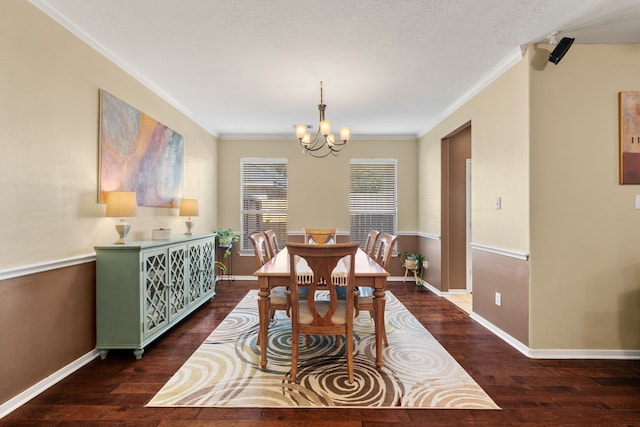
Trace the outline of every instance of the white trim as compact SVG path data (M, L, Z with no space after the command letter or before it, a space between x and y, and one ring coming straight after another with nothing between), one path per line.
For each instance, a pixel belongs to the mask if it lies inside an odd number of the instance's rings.
M94 349L88 353L55 372L16 396L0 405L0 419L4 417L62 380L73 373L77 371L98 357L99 357L98 351Z
M193 121L205 129L215 137L217 137L216 133L212 130L208 129L206 124L198 120L191 110L188 109L138 70L114 54L108 49L71 21L61 14L44 0L29 0L29 2L53 19L73 34L123 70L132 77L148 88Z
M420 138L433 129L438 124L455 112L459 108L489 85L500 76L523 58L527 46L518 46L501 61L497 64L459 98L452 104L425 126L424 130L420 131L418 135Z
M525 261L529 259L529 254L522 252L499 248L478 244L472 242L470 245L472 249L476 249L482 251L496 254L510 257Z
M471 318L476 321L496 335L508 344L510 345L527 357L530 357L529 352L530 352L528 347L499 328L473 311L470 315Z
M418 232L420 233L416 233L419 237L423 237L429 239L437 240L441 240L443 236L431 234L430 233L426 233Z
M218 135L218 141L286 141L290 140L293 142L298 143L298 141L295 137L295 133L292 128L291 134L269 133L257 133L253 134L231 133L222 133ZM358 141L392 141L397 142L402 141L413 142L417 142L418 139L416 134L351 134L349 142Z
M536 359L617 359L640 360L640 350L613 350L573 349L529 349L529 357Z
M640 360L640 350L618 350L596 349L531 349L490 322L474 312L469 316L476 321L527 357L534 359L606 359L619 360L623 359L634 360Z
M443 297L444 296L457 295L467 295L473 293L471 292L470 292L465 289L450 289L450 290L446 292L442 292Z
M95 261L95 253L81 255L74 257L66 258L58 260L48 261L40 263L0 270L0 281L18 277L25 276L37 273L71 266Z
M270 158L250 157L244 157L240 159L242 164L246 163L249 164L253 164L257 163L262 164L288 164L288 158L277 158L279 157L274 158L268 157Z
M428 281L423 280L423 284L422 287L424 287L439 297L442 297L446 294L444 293L427 282Z

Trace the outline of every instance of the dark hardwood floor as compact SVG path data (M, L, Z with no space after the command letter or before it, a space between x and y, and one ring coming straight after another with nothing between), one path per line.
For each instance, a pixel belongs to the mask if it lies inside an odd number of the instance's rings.
M467 314L446 300L412 284L391 281L388 287L499 405L503 410L329 409L229 409L207 408L144 408L146 404L256 282L218 282L216 298L147 348L141 360L136 361L130 351L112 351L106 360L97 359L1 420L0 426L245 426L372 426L444 425L457 426L471 424L481 426L527 425L598 426L640 426L640 361L572 360L536 360L528 359L471 319Z

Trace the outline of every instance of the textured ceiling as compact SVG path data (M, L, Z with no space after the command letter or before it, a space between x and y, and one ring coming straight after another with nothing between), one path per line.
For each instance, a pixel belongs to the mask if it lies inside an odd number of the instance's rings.
M350 126L354 135L383 134L420 136L476 89L519 58L522 46L532 43L547 43L550 33L576 38L575 44L612 43L640 43L640 0L272 0L30 0L34 4L126 70L215 135L264 134L293 135L293 123L318 124L319 82L323 81L327 117L335 126Z

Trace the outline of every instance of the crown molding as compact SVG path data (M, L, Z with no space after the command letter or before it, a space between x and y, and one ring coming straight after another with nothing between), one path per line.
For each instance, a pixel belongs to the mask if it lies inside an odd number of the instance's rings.
M75 24L62 15L45 0L27 0L33 5L91 47L132 77L185 115L191 120L216 137L216 133L206 127L206 125L198 121L195 117L194 113L183 105L161 88L155 84L137 69L121 59Z
M526 50L526 46L518 46L501 61L497 64L486 74L481 78L459 98L426 126L423 131L419 132L420 138L430 131L438 124L452 114L459 108L485 88L522 59Z
M247 140L256 141L289 141L298 142L293 132L289 134L269 133L260 134L262 133L247 134L235 133L222 133L218 135L218 140L221 141L225 140L230 141L243 141ZM417 134L352 134L348 142L357 141L400 141L417 142Z

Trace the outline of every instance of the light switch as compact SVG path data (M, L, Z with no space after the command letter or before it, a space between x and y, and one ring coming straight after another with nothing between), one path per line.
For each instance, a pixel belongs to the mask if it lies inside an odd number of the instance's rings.
M499 196L498 195L495 199L495 208L496 210L500 210L501 208L501 197ZM636 206L638 202L639 201L636 201Z
M635 198L635 209L640 209L640 195L636 195Z

